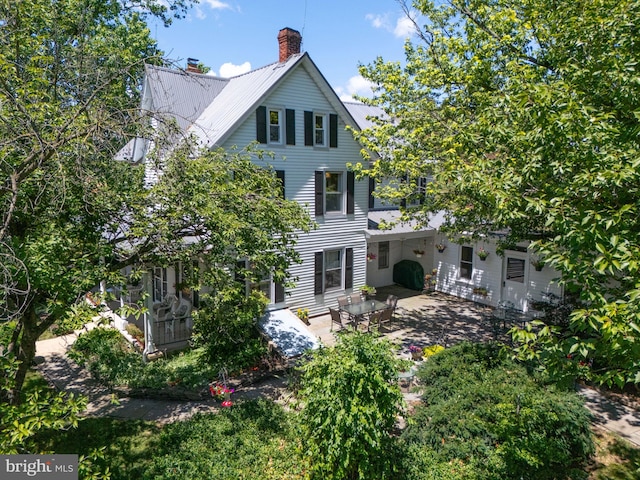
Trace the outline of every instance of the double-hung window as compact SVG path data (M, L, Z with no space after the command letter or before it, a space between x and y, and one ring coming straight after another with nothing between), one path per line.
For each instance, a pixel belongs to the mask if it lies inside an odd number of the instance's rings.
M338 172L325 172L325 212L330 213L343 213L343 195L344 191L343 186L343 174Z
M326 146L326 132L327 130L326 125L327 119L326 115L322 114L314 114L314 146Z
M278 109L269 109L268 115L269 123L269 144L282 144L283 114L282 110Z
M388 240L383 242L379 242L378 247L378 269L384 269L389 267L389 244Z
M154 302L159 302L163 300L167 294L167 289L168 285L167 278L167 269L160 267L153 267L153 293L152 298Z
M321 216L327 213L332 214L353 214L355 207L354 195L355 183L355 177L353 172L315 171L315 216Z
M344 249L334 249L317 252L315 254L314 277L314 294L321 294L329 290L353 288L353 248L346 248Z
M472 278L473 264L473 248L468 246L462 246L461 251L459 271L459 277L461 278L470 280Z

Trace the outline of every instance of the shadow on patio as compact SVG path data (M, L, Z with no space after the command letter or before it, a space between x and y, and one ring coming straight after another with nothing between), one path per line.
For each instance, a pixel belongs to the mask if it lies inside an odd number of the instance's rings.
M449 346L465 340L476 342L484 342L496 339L496 334L501 335L500 340L508 341L504 331L496 332L490 319L492 308L438 292L426 294L395 285L378 288L376 299L385 300L390 293L399 297L393 324L380 331L387 337L400 343L402 353L408 354L410 345L428 346L438 344ZM330 332L331 320L328 314L310 319L310 329L326 346L335 344L335 328Z

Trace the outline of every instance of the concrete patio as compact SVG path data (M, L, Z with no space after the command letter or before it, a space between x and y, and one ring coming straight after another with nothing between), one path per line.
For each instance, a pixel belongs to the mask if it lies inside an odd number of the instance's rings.
M409 354L409 345L417 345L423 347L438 344L448 346L467 340L476 342L494 340L496 334L501 335L501 340L508 340L503 331L495 332L490 319L492 308L438 292L426 294L394 285L377 289L376 298L384 301L390 293L399 297L393 323L380 331L385 336L398 342L402 349L402 353ZM331 332L331 318L328 314L311 318L309 328L326 346L335 345L337 331L340 327L335 325Z

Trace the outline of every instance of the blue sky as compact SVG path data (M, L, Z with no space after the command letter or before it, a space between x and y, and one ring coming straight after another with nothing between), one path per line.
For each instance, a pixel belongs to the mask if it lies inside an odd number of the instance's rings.
M355 93L367 96L370 91L366 83L358 74L358 63L369 64L379 55L388 61L404 61L403 46L406 38L411 36L412 27L396 0L200 0L199 4L192 8L187 18L175 21L169 29L157 24L150 25L152 34L167 57L184 68L188 57L196 58L211 68L216 75L228 77L278 61L277 33L281 28L290 27L302 33L302 50L307 52L339 96L346 98Z

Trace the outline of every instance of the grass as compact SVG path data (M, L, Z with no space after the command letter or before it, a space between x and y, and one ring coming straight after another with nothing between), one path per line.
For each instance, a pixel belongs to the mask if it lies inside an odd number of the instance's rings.
M640 448L635 447L627 441L612 433L601 428L597 427L593 429L596 446L596 454L590 470L589 480L635 480L640 478Z

